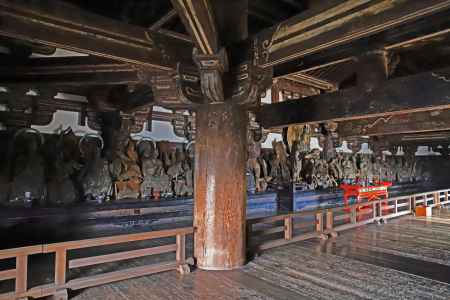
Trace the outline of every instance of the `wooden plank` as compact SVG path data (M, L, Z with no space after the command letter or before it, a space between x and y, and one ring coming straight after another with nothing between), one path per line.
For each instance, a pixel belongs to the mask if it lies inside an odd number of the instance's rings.
M334 230L337 231L342 231L350 229L361 226L374 222L374 219L368 219L370 220L366 220L355 223L350 223L337 226L334 227Z
M16 269L9 269L11 270L6 270L0 271L0 281L2 281L16 278L16 273L17 275Z
M185 27L193 38L197 47L201 52L201 54L210 55L217 53L220 45L214 15L211 4L207 1L183 0L171 0L171 3L178 13Z
M66 282L67 259L67 251L64 249L57 249L55 255L55 285L58 286L64 285Z
M381 117L370 118L346 121L339 122L337 131L340 137L355 137L363 135L366 136L377 136L401 134L450 130L450 109L445 109L441 110L435 110L405 114L393 115L388 115Z
M90 56L85 56L81 57L35 58L13 63L10 61L1 61L0 72L0 85L9 87L22 86L26 86L39 87L48 86L52 87L56 85L66 86L105 85L134 84L139 83L138 73L135 66L126 63Z
M309 223L305 223L303 222L301 223L296 223L293 225L293 229L304 229L311 230L314 226L315 224L313 222Z
M112 262L130 259L148 256L158 254L176 251L176 244L170 244L166 245L148 248L136 250L129 251L125 251L111 254L95 256L85 258L75 259L69 261L69 269L77 268Z
M172 9L168 12L162 17L157 21L150 26L150 29L154 30L158 30L165 25L163 24L165 24L177 16L177 13L175 9Z
M293 220L291 216L284 218L284 236L285 240L291 240L293 236Z
M284 245L289 244L295 242L302 241L314 238L318 238L320 233L316 232L310 232L312 233L307 233L300 235L296 236L289 240L282 239L266 242L256 246L257 251L258 250L264 250Z
M176 260L179 265L185 264L186 260L186 236L182 234L178 234L176 237Z
M107 237L98 238L81 240L50 244L44 245L43 248L44 253L53 252L60 248L63 248L67 250L79 249L84 248L102 246L110 245L114 244L132 242L137 241L176 236L178 234L189 234L193 233L193 227L183 227L185 228L180 228L140 233Z
M450 6L450 1L444 0L414 1L415 0L403 1L377 0L373 1L363 0L355 1L331 1L315 10L307 11L291 18L257 35L259 64L264 67L272 66L320 52L378 34L390 31L400 26L414 22L423 18L432 16L439 12L447 10Z
M347 214L335 215L334 217L334 221L349 220L351 215L350 213L345 213Z
M164 70L171 70L175 69L177 61L183 60L190 61L193 46L181 40L172 38L150 30L110 19L84 11L72 5L59 1L40 1L38 2L25 0L9 1L1 0L0 5L0 34L6 36L87 54L93 55ZM163 46L165 53L161 51Z
M286 229L285 228L284 226L277 226L268 229L264 228L260 229L253 229L251 232L252 236L258 236L271 234L275 233L282 232Z
M99 285L115 282L147 275L172 270L176 270L177 266L177 262L173 262L169 263L162 263L146 266L131 268L119 271L116 271L98 275L90 276L82 278L71 280L66 284L66 288L76 290Z
M334 221L333 212L332 210L327 210L326 213L326 229L328 230L332 230L334 225Z
M363 90L356 88L305 98L298 100L292 100L261 106L257 114L257 121L265 128L286 126L292 124L300 124L361 119L369 117L380 117L391 115L450 108L450 95L449 88L450 68L445 68L436 71L423 73L416 75L398 78L386 81L384 85L372 91Z
M4 259L11 258L21 255L30 255L35 254L42 253L43 250L41 245L37 245L35 246L30 246L26 247L14 248L2 250L0 250L0 259Z
M324 228L323 219L323 214L321 210L320 212L316 213L315 219L316 225L316 231L318 232L322 232Z
M28 256L24 255L20 255L16 257L16 271L15 290L16 293L22 293L27 291L28 268Z

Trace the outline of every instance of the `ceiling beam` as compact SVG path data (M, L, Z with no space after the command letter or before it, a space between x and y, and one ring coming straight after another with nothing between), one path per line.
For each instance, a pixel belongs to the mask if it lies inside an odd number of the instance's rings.
M168 22L177 16L177 13L175 9L172 9L157 21L150 26L150 29L156 31L160 29Z
M419 133L448 130L450 131L450 109L445 109L443 110L435 110L429 111L395 115L386 115L388 116L338 122L338 128L337 130L339 137L380 136L400 134Z
M12 64L10 65L6 62L2 62L0 68L0 86L12 87L17 86L31 87L58 86L75 86L98 85L110 85L133 84L140 82L138 77L136 68L129 64L90 56L82 57L42 58L30 59L23 61L19 64Z
M211 4L206 1L180 0L171 0L173 6L178 13L186 29L190 34L193 39L196 46L199 50L201 54L208 55L212 55L218 52L220 45L218 37L218 33Z
M42 44L86 54L108 58L115 60L163 70L170 70L175 69L177 61L186 60L191 61L192 45L184 41L143 28L110 19L84 11L72 5L59 1L38 1L24 0L12 1L0 0L0 35Z
M450 68L443 69L411 76L402 77L386 81L383 85L373 90L362 89L358 87L297 100L293 100L261 106L257 114L257 119L264 128L279 127L295 124L316 123L330 121L340 121L384 116L394 114L450 108Z
M279 24L255 36L257 57L259 65L263 67L278 66L296 60L295 64L285 65L289 70L275 70L275 76L281 76L312 67L317 64L330 62L354 56L358 56L362 53L379 48L387 43L394 43L399 42L442 29L449 24L448 13L450 9L450 0L442 0L416 1L412 0L400 1L381 0L377 1L359 0L355 1L328 1L323 5L310 9ZM378 43L367 43L367 39L373 39L376 35ZM423 22L420 26L416 26L416 22ZM362 39L366 42L358 44Z
M302 73L298 73L290 75L289 75L282 77L308 86L310 86L326 91L336 91L338 88L338 84L327 80L322 79L317 77Z

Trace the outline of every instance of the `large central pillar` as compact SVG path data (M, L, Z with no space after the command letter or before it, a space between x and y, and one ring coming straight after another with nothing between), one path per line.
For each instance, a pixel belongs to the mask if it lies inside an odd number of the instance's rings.
M197 266L202 269L213 270L227 270L240 267L245 263L246 245L246 182L245 171L247 155L247 113L242 106L223 103L205 105L198 109L196 113L195 175L194 236L194 254L197 260Z

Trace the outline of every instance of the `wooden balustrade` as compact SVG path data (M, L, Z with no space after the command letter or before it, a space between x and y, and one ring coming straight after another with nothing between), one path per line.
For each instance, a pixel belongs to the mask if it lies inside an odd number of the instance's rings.
M249 246L255 252L303 240L315 238L320 238L337 237L337 232L376 222L384 222L388 219L402 216L413 213L415 207L419 205L436 206L450 204L449 193L450 189L384 199L363 203L358 203L344 207L338 207L313 211L296 212L280 215L251 219L247 222ZM293 218L311 216L304 224L295 224ZM308 229L306 232L295 232L299 228ZM279 224L280 220L284 220L284 227ZM283 232L283 237L278 234Z
M181 274L189 273L187 262L192 262L192 259L186 259L186 236L193 233L192 227L174 229L122 235L42 245L3 250L0 251L0 260L16 258L16 269L0 271L0 281L15 279L15 291L8 293L0 294L0 300L7 299L38 298L53 295L58 295L58 299L63 299L67 297L67 289L75 290L155 273L172 270L178 270ZM175 252L175 261L153 264L95 275L67 280L67 272L72 269L149 256L171 252ZM28 289L27 283L28 265L28 257L35 254L51 254L55 253L54 283L35 287ZM109 254L86 257L68 260L68 251L141 241L150 240L175 237L175 243L135 250L115 252Z
M170 270L177 270L183 274L189 272L188 262L192 263L192 259L186 259L186 236L193 233L193 227L182 228L106 237L9 249L0 251L0 260L16 258L16 268L0 271L0 281L15 280L15 291L0 295L0 299L38 298L56 294L62 299L67 296L67 289L75 290ZM260 251L294 242L316 238L336 237L338 232L370 223L384 221L388 219L412 213L417 205L437 206L450 204L449 193L450 189L379 200L366 203L358 203L345 207L339 207L312 211L296 212L280 215L251 219L247 221L248 246L251 250ZM72 269L149 256L170 252L175 252L175 260L166 262L137 267L95 275L67 280L67 273ZM163 238L174 237L176 243L135 250L115 252L108 254L72 259L68 259L68 251ZM54 254L55 254L54 283L28 288L27 284L28 264L28 257L37 254Z

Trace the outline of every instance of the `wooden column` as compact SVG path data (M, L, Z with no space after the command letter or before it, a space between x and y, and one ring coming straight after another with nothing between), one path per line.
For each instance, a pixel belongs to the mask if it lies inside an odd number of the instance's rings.
M247 114L243 107L226 103L221 104L205 105L197 110L196 115L195 173L194 242L194 254L197 260L197 266L202 269L213 270L227 270L241 267L245 262L246 247L245 242L246 222L246 183L245 170L247 155L247 142L246 138L247 124Z

